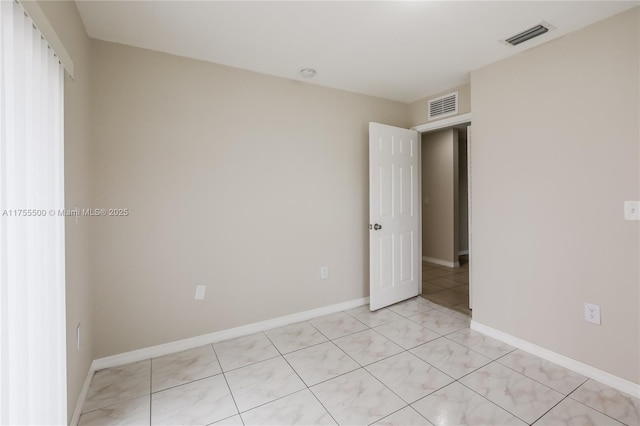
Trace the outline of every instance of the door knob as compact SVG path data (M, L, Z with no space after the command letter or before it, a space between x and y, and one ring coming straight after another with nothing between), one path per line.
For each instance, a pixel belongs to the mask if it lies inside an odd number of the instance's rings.
M374 230L378 230L382 229L382 225L376 224L374 224Z

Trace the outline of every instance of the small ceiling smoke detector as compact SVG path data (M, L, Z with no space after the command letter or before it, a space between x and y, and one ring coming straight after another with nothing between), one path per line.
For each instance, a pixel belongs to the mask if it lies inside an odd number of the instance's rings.
M537 37L550 31L556 28L546 22L539 23L540 24L519 33L502 41L504 43L511 46L515 46L520 44L533 38Z
M316 74L316 70L308 68L306 68L300 70L300 73L303 78L311 78L315 76Z

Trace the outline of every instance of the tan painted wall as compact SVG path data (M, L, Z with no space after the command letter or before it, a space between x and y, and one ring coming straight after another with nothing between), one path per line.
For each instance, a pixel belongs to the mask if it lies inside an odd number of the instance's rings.
M473 252L474 320L631 381L640 384L640 222L623 221L623 201L640 199L639 58L639 8L629 11L513 57L472 72L473 146ZM583 305L586 301L601 305L602 326L590 324L583 321Z
M457 220L458 172L458 153L457 128L422 134L422 192L423 196L422 213L422 255L449 262L458 262ZM425 204L425 197L429 197L429 203Z
M458 115L468 113L471 111L471 92L470 83L466 83L466 84L429 96L409 104L409 108L410 126L412 127L423 124L432 123L440 120L440 119L428 121L427 119L428 107L428 101L443 95L457 91L458 91ZM449 118L452 116L444 117L445 118Z
M368 295L368 121L407 127L408 105L315 86L218 65L95 40L93 46L94 93L93 97L96 189L97 203L102 206L128 208L132 214L125 218L98 219L94 259L96 267L96 354L100 357L229 328L363 297ZM195 284L207 284L206 301L193 301ZM319 267L329 266L329 280L319 279Z
M75 73L75 81L65 76L65 124L65 204L67 209L73 209L77 204L81 208L91 208L90 133L90 105L89 98L91 90L90 69L90 42L73 1L40 1L39 4L46 15L74 61ZM82 386L91 362L94 358L92 305L93 301L89 256L90 246L90 220L86 218L79 218L77 225L74 217L66 220L66 284L67 336L67 395L68 417L71 418ZM76 347L76 325L81 322L81 347L79 352Z

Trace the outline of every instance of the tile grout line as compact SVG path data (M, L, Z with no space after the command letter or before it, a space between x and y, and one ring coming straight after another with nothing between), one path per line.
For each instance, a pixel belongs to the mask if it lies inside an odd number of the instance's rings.
M116 400L116 401L103 406L98 407L88 411L81 412L79 417L82 417L82 415L105 409L119 404L132 401L147 396L147 394L140 394L136 396L131 396L126 398L122 400ZM135 362L137 363L147 361L151 362L151 358L142 360ZM96 371L91 379L93 385L93 380L94 379ZM106 370L110 368L106 368L97 371ZM150 389L148 394L151 395ZM117 367L110 367L113 368L119 368Z
M567 398L571 399L571 400L602 414L624 425L629 426L630 426L620 420L615 418L608 414L603 412L598 409L580 401L570 396L574 393L580 388L584 385L590 380L593 380L588 378L583 382L578 387L568 394L567 393Z
M247 335L224 340L217 342L211 343L212 346L218 345L239 340L262 335L264 337L275 347L269 338L266 334L267 332L290 326L296 324L300 324L308 321L297 321L295 322L278 327L263 331L261 331ZM267 358L256 361L250 362L244 365L237 367L233 367L224 372L230 372L252 365L275 358L279 355L279 350L277 355L267 357Z
M158 394L166 391L175 389L185 385L193 383L204 380L221 375L223 373L221 370L221 372L189 380L189 381L170 386L166 388L153 392L151 392L151 395Z
M270 336L266 336L269 341L271 344L276 350L291 369L296 375L303 385L305 385L308 389L308 387L302 378L284 356L284 355L280 350L273 342L269 337Z
M541 415L531 423L529 424L532 425L533 425L541 419L552 410L566 399L568 398L568 395L563 395L563 398L555 404L553 405Z
M323 408L329 415L338 426L339 424L338 422L333 415L327 408L309 386L307 388L311 394L312 394L315 399Z
M539 384L544 386L562 395L567 396L571 394L585 383L589 379L587 378L581 382L577 387L567 394L564 393L556 389L551 387L551 386L540 381L507 365L501 363L499 360L514 352L518 350L516 347L515 349L506 354L501 356L495 360L499 365L504 367L514 372L532 380ZM566 369L563 367L557 366L573 373L575 373L570 370ZM583 378L585 376L579 375ZM541 359L543 361L547 361L542 359Z
M506 408L489 399L483 395L477 392L473 389L458 380L456 380L456 382L468 389L477 395L478 395L495 406L506 412L510 414L516 418L524 422L525 424L530 425L532 424L519 417L519 416L514 413L510 411Z
M570 393L566 395L537 380L519 372L505 365L501 364L498 360L517 350L517 347L515 349L476 369L468 373L456 380L459 383L488 401L513 415L528 424L532 425L538 421L563 401L568 398L570 394L574 392L586 382L586 380ZM495 363L512 371L517 374L529 379L563 396L557 403L552 405L551 407L535 420L531 423L529 423L504 407L501 406L482 395L462 382L460 380L493 363Z
M501 358L516 350L518 348L515 348L508 352L502 355L495 359L493 359L477 351L472 348L461 343L455 341L449 338L450 335L461 330L457 330L450 333L445 334L441 336L448 340L452 342L460 345L464 347L473 352L483 356L490 360L489 362L475 369L456 379L451 383L458 383L471 391L475 394L478 395L495 406L517 418L522 421L526 424L530 424L525 421L518 416L508 410L504 407L501 406L485 397L469 387L460 381L460 380L477 371L482 368L487 366ZM449 307L444 306L448 309L454 310ZM427 398L429 396L424 396L426 397L420 399ZM497 363L501 366L503 364ZM439 276L435 279L440 278ZM526 378L527 376L522 375ZM465 284L461 284L461 286ZM538 421L539 419L535 420Z
M341 351L346 356L354 362L357 366L359 367L344 373L342 373L334 377L316 383L311 386L307 386L311 392L315 395L311 389L312 386L316 386L334 379L343 376L359 369L363 368L352 356L347 353L334 342L334 340L330 339L323 333L312 324L309 324L313 327L321 334L326 338L327 338L327 342L322 342L325 343L329 342L337 349ZM349 336L358 333L356 332L354 333L348 334L344 336L337 337L336 339ZM304 384L306 384L303 379Z
M368 424L368 426L372 426L381 421L403 410L408 408L414 411L421 417L431 424L432 424L430 421L409 404L408 405L397 410L379 419L372 423Z
M412 404L420 400L429 396L456 381L457 380L413 353L409 351L429 342L426 342L409 349L406 349L395 342L391 339L383 335L373 327L368 326L370 330L374 331L378 334L402 349L402 351L377 360L369 364L363 365L358 362L345 351L336 344L335 342L331 341L337 348L341 350L357 364L360 366L359 368L319 383L318 384L326 382L360 369L362 369L379 382L383 387L387 389L399 398L406 405L395 411L375 421L374 423L379 421L399 411L408 407L417 412L412 406ZM366 368L372 365L389 359L404 353L408 353L453 380L453 381L439 388L435 389L431 392L415 401L407 403L404 399L372 373ZM420 324L413 322L403 315L394 311L390 311L395 313L403 318L408 320L419 326L439 335L439 337L430 341L436 340L444 336ZM376 327L378 327L395 322L397 321L389 321L391 322L381 324ZM419 415L427 420L422 414L418 412ZM352 335L358 332L351 334Z
M505 354L493 360L489 357L487 357L462 344L447 338L447 336L464 329L460 329L447 334L441 335L437 338L430 341L431 342L443 338L466 348L485 357L491 361L469 372L457 379L451 376L425 360L414 354L408 350L406 351L417 357L433 368L441 372L452 379L452 382L435 390L427 395L409 404L409 406L413 408L413 404L421 400L426 398L444 388L456 382L483 398L504 411L523 421L528 424L528 423L503 407L481 395L474 390L470 388L459 380L494 362L498 359L517 349L515 348L506 354ZM414 349L423 345L419 345L411 349ZM418 414L422 415L419 411ZM430 343L427 342L423 344Z
M267 335L267 338L276 349L281 355L284 360L291 369L297 376L301 382L305 387L305 389L303 389L286 396L289 396L302 391L306 389L309 391L322 407L328 415L332 418L334 422L338 423L334 417L328 409L322 403L296 370L289 362L279 349ZM322 333L310 324L309 325L315 329L326 338ZM326 343L325 341L321 343ZM312 345L308 347L313 347Z
M405 400L398 395L391 389L383 383L374 375L366 369L366 366L371 365L377 362L379 362L401 353L406 352L401 346L402 351L400 352L376 361L365 366L364 366L354 359L351 355L341 348L333 341L330 342L332 343L356 364L360 367L353 370L342 374L333 378L324 381L314 385L315 386L319 385L320 383L324 383L334 379L341 376L348 374L361 369L372 377L379 382L380 382L383 387L391 392L399 398L402 402L406 404ZM410 405L408 404L396 411L399 411ZM379 421L387 416L383 417L374 421L374 423ZM370 330L373 330L373 327L369 327ZM383 336L379 333L379 335L386 338L386 336ZM392 341L388 337L387 340ZM341 424L336 421L339 426ZM396 344L399 348L400 346ZM314 392L310 389L312 393ZM389 415L394 414L390 413Z
M510 350L506 353L497 357L497 358L493 359L493 358L482 353L477 350L476 350L469 346L465 345L464 344L451 339L448 336L464 329L462 329L442 336L451 342L459 345L464 347L473 352L491 360L491 362L496 361L517 350L517 348L512 349Z
M224 370L222 366L219 358L216 351L213 343L210 345L212 349L217 362L222 372L222 375L224 379L235 407L238 414L237 414L240 418L242 422L244 426L244 420L240 414L240 411L236 402L235 399Z
M454 381L436 390L414 402L409 405L411 406L422 399L426 398L444 388L451 385L453 383L458 383L488 401L492 404L498 407L504 411L523 421L524 423L529 424L529 423L525 421L510 411L485 397L477 392L476 391L460 381L462 379L474 373L484 367L494 362L497 362L497 359L507 355L506 353L495 360L491 360L490 356L485 358L490 359L489 362L465 374L457 379L429 363L425 360L422 360L434 368L451 378ZM457 342L454 342L474 352L478 353L470 348ZM446 338L446 335L443 335L442 337ZM510 354L513 350L509 352ZM448 339L449 340L453 342L452 340ZM451 334L456 332L452 332ZM421 359L423 358L417 357Z
M280 352L282 356L294 353L313 347L320 345L330 340L327 337L315 327L307 321L303 321L287 325L273 329L267 330L264 332L266 336L270 341L275 348ZM273 342L267 333L298 324L304 324L309 326L322 337L326 340L320 342L311 344L305 347L298 348L287 352L282 352Z
M366 366L360 367L366 370L369 374L378 380L381 384L387 388L402 400L402 401L407 403L407 407L424 398L425 398L434 393L453 383L456 379L426 361L408 350L403 350L403 352L398 353L371 363ZM430 367L445 375L453 380L453 381L430 392L426 395L412 402L408 402L404 399L389 387L380 379L372 373L365 367L390 359L391 357L399 355L405 353L407 353L415 357L426 364Z
M383 361L397 355L407 352L414 356L416 355L412 354L406 349L402 347L377 331L374 327L370 326L354 317L350 314L345 311L340 311L346 314L358 321L364 324L368 329L373 331L380 336L391 342L402 349L401 352L397 353L373 362L366 365L362 365L357 361L349 354L335 343L334 340L350 336L359 333L359 332L355 332L347 335L338 337L333 340L329 340L336 348L342 352L354 362L359 368L346 372L313 385L314 386L321 384L361 369L378 381L383 387L387 389L399 398L406 405L399 409L394 412L394 413L403 409L412 406L408 403L390 388L374 375L366 369L367 366ZM313 391L310 386L309 387L303 379L299 376L302 381L307 387L314 396L336 423L339 424L330 412L318 398ZM395 321L390 321L390 322L377 325L380 326L394 322ZM381 418L376 420L376 422L392 414L391 412L390 414ZM326 338L328 338L319 329L318 331ZM407 318L397 313L395 314L398 315L402 318ZM289 364L292 369L298 374L296 370ZM360 332L368 331L366 330L361 330ZM288 360L283 356L284 357L288 364ZM309 325L313 327L313 323ZM430 367L432 365L427 363Z
M345 311L341 311L325 316L324 317L325 317L342 313L343 314L345 314L352 319L368 328L370 328L368 325L357 319L352 316ZM311 321L307 321L308 323L320 333L328 340L334 340L330 338L324 333L316 326L311 323ZM354 332L350 332L342 336L335 337L334 339L345 337L365 330L359 330ZM323 318L323 317L318 317L320 318L316 318L316 319Z

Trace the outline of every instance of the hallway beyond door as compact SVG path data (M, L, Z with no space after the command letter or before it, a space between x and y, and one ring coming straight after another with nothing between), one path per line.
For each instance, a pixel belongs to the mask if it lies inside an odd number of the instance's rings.
M470 316L472 311L469 308L469 259L467 254L459 257L460 267L454 268L446 267L423 261L423 270L422 297L440 305L456 310Z

